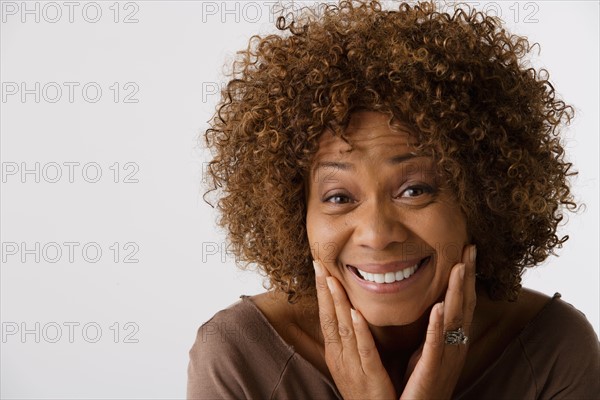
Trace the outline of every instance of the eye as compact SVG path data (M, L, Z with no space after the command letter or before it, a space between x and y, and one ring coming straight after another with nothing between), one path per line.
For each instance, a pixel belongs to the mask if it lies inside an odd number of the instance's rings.
M418 186L412 186L406 189L402 192L400 197L418 197L426 194L430 194L433 193L433 189L428 186L420 185Z
M324 199L324 203L325 202L337 204L345 204L350 202L351 200L349 197L343 194L339 193L330 196Z

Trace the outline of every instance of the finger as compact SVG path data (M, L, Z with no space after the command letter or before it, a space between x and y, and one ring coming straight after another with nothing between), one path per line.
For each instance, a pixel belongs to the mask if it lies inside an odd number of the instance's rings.
M466 267L465 272L463 296L463 328L465 332L469 332L471 325L476 304L476 292L475 288L476 280L476 245L466 246L464 257L463 258Z
M443 339L444 333L445 302L435 304L431 311L426 334L425 342L423 346L421 357L418 361L417 366L422 366L422 368L427 368L436 367L440 364L444 349L445 344Z
M372 335L367 322L359 311L351 308L351 314L356 340L356 345L362 368L364 373L368 375L374 375L382 372L384 368L382 363Z
M335 277L331 276L326 278L333 300L338 327L338 335L341 340L343 359L344 363L350 363L350 365L356 365L360 362L353 325L350 312L351 306L343 287Z
M444 305L444 326L445 330L454 330L462 327L463 323L463 292L465 268L465 263L459 263L454 266L450 275L449 285L445 296Z
M337 279L329 275L326 279L331 295L335 309L335 313L338 325L338 333L341 339L343 345L351 349L356 349L356 344L354 334L354 330L351 318L350 311L351 306L347 298L345 291Z
M341 347L337 348L335 347L340 345L340 339L338 335L337 321L333 299L330 292L325 278L329 275L325 269L319 261L313 259L313 264L315 271L315 276L319 314L320 325L324 338L325 345L333 344L333 347L328 348L331 350L341 351Z

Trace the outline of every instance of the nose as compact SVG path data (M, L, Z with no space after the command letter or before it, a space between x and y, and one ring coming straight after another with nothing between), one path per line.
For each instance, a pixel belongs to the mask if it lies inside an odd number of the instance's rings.
M364 247L374 250L382 250L394 243L401 243L406 242L410 235L409 230L403 222L401 210L390 201L377 201L373 200L361 204L354 215L354 221L353 240L355 244Z

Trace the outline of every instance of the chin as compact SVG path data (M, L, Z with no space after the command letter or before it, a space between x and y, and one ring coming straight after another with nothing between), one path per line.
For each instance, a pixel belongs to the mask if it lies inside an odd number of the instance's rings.
M387 305L383 306L379 304L369 304L361 305L357 304L355 308L358 309L370 325L381 327L388 326L398 326L409 325L419 320L424 315L424 310L420 310L415 307L406 310L401 306Z

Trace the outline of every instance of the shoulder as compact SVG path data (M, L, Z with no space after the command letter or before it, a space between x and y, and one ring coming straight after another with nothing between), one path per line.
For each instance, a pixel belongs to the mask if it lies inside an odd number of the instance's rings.
M586 318L584 314L572 305L562 299L560 293L556 293L551 297L545 294L529 289L523 288L516 302L511 303L499 302L495 309L496 319L502 321L503 332L514 332L514 336L518 336L520 341L531 344L543 338L546 344L550 339L557 344L568 344L574 338L578 338L586 343L594 340L598 345L598 339L593 328Z
M287 363L294 354L294 350L277 337L276 333L260 312L246 297L242 296L241 300L218 312L198 329L196 339L189 353L187 398L244 398L269 397ZM256 367L260 362L260 368Z
M529 322L525 327L520 337L521 342L529 348L535 348L551 342L561 348L566 348L572 351L579 349L594 350L598 350L598 338L593 328L586 318L584 314L572 305L562 299L560 294L556 293L539 311Z
M600 344L595 332L583 314L570 304L562 300L558 293L552 297L527 289L523 289L517 301L512 303L500 302L487 304L484 300L485 311L491 313L487 343L498 343L477 353L478 357L487 357L492 349L492 360L485 369L480 369L471 385L461 392L458 398L465 399L496 398L508 399L523 398L548 399L552 398L585 399L596 398L600 390Z
M562 300L558 292L527 325L519 336L519 342L525 355L529 362L540 396L544 398L557 396L571 398L591 398L600 393L600 384L598 378L600 374L600 346L597 335L583 313L567 302Z

